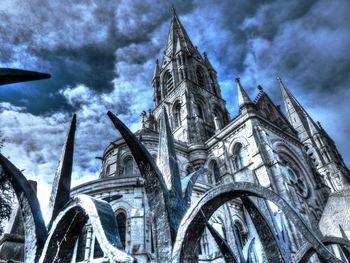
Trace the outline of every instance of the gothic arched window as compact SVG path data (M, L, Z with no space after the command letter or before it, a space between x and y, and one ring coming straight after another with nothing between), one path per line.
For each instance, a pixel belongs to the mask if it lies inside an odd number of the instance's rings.
M164 97L173 87L173 78L172 74L168 71L169 72L166 72L163 78L164 93Z
M111 165L108 165L106 169L106 171L105 176L109 176L110 174L111 169Z
M86 243L88 235L88 231L85 225L80 233L78 240L76 256L76 260L77 262L86 260L85 259L85 251Z
M218 165L216 161L211 161L210 165L209 166L209 167L211 174L210 178L207 179L209 179L209 183L214 183L214 184L219 182L220 178L220 170Z
M222 118L221 114L220 113L216 108L213 113L214 117L214 119L215 129L218 130L222 128L223 127Z
M120 240L125 250L126 240L126 216L124 212L122 211L121 211L117 213L116 218Z
M132 176L133 174L133 159L131 157L127 157L126 159L125 157L124 164L124 168L123 166L124 170L124 176Z
M287 161L283 159L282 159L286 168L289 181L289 185L290 184L294 187L298 194L299 195L305 198L308 196L308 187L306 181L306 180L299 169L298 170L297 166L292 164L292 162Z
M199 67L198 66L196 70L197 80L199 82L197 82L200 87L205 87L205 76L203 70Z
M236 146L234 152L234 165L237 170L242 168L248 165L249 163L249 159L247 151L245 147L242 147L244 146L240 144Z
M198 103L197 104L198 118L203 119L204 119L204 115L202 106Z
M181 104L178 102L175 106L173 111L174 123L174 128L176 128L180 126L181 126Z
M243 248L246 242L246 237L248 236L244 233L243 228L240 222L236 221L234 225L235 238L237 243L239 244L236 244L242 248Z

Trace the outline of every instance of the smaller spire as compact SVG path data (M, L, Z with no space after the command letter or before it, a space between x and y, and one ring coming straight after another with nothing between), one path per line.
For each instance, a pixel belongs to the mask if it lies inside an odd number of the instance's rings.
M239 77L236 77L235 80L237 84L238 94L238 101L239 109L240 109L246 105L250 104L254 104L253 103L243 87L242 86Z
M310 131L312 135L319 133L320 133L320 129L312 119L306 114L306 117Z
M172 2L171 7L171 9L172 15L176 15L176 10L174 5Z
M155 78L159 78L160 74L160 70L159 61L157 58L156 63L156 65L154 71L152 80L157 79Z
M283 98L288 117L293 126L294 126L292 119L291 114L295 111L299 117L302 124L306 130L309 135L313 135L317 133L320 133L320 128L314 121L297 100L287 88L278 74L276 74L276 78L279 82L282 93Z
M290 93L284 84L278 73L276 73L276 79L278 80L280 87L282 91L283 97L284 97L288 95L290 96L291 94Z
M181 41L179 35L177 35L177 40L175 53L177 53L181 51L186 51L185 47L184 47L182 42Z
M145 117L147 116L146 111L142 111L140 115L140 120L142 129L146 128L145 127Z

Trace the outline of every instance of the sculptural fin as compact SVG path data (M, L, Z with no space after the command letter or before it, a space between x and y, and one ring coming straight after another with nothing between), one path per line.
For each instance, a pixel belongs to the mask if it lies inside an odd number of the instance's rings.
M65 209L60 212L52 223L52 228L44 247L42 256L40 258L39 263L64 262L70 262L74 253L74 247L79 235L87 221L89 220L93 231L105 256L109 262L128 263L137 262L132 256L123 251L123 247L120 238L114 212L109 204L105 201L99 200L83 194L79 194L66 204Z
M69 200L70 198L71 178L73 161L74 145L74 140L76 128L76 114L74 114L72 118L70 127L65 143L63 147L61 158L59 162L58 168L52 186L49 204L48 211L48 217L49 221L48 228L50 230L52 222L53 222L58 214L63 208Z
M276 234L279 229L276 230L272 220L271 224L264 214L260 211L258 207L259 205L263 206L265 204L265 200L259 199L255 199L261 202L258 206L251 197L241 197L242 202L244 206L252 220L255 226L257 232L260 238L262 245L267 253L268 260L272 262L291 262L291 258L290 254L284 246L283 240L279 239L280 235Z
M226 263L238 263L238 261L235 256L233 252L229 246L224 238L217 232L213 226L212 226L207 222L206 226L213 237L220 250L220 251L224 257Z
M40 207L39 202L34 191L29 183L22 173L6 158L0 153L0 163L2 168L10 183L13 188L16 195L17 196L25 226L24 230L25 234L25 257L24 261L27 263L37 262L47 237L47 232L44 220L43 219Z
M157 164L159 169L163 175L166 185L168 189L173 191L179 196L181 196L181 182L176 153L175 148L174 140L172 132L170 128L168 116L166 111L163 106L161 113L160 122L160 129L158 149Z
M155 216L153 218L156 231L159 235L157 238L159 247L163 248L159 253L159 260L162 262L167 260L171 253L171 242L168 240L174 240L175 238L178 226L178 213L174 217L172 207L177 205L178 202L172 202L169 196L169 192L166 186L163 176L159 170L148 150L142 145L136 137L113 113L109 111L108 115L115 127L120 133L129 147L134 159L138 166L141 174L145 181L145 191L152 211ZM182 211L176 211L183 216Z
M247 249L246 256L245 255L246 263L253 263L252 256L251 257L253 250L253 246L255 242L255 237L254 237L248 241L246 245Z
M186 186L184 194L184 197L186 201L187 205L190 205L191 201L191 197L193 188L199 176L207 172L207 169L203 168L200 169L188 175L189 179Z
M132 132L125 126L123 122L120 121L118 117L115 116L112 112L108 111L107 115L108 115L115 127L120 133L129 147L132 154L140 170L141 174L144 178L150 184L156 183L157 187L159 187L162 192L166 193L167 191L166 185L163 177L161 173L147 149L143 146Z
M50 78L52 76L50 74L32 71L16 69L8 68L0 68L0 85L4 85L14 83L29 81L37 80L46 79Z

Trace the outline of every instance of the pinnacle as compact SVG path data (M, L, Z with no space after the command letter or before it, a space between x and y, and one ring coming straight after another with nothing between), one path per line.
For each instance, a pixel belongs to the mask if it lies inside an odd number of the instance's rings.
M252 101L241 84L240 79L239 77L236 77L235 80L237 84L238 94L238 104L240 109L244 106L248 104L252 104L253 103Z

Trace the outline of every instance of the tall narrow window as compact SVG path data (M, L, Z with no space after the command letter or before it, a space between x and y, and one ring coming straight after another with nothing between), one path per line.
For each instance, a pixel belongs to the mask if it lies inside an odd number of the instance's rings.
M111 165L108 165L106 169L106 173L105 176L109 176L110 175Z
M201 87L205 87L205 77L203 71L200 67L197 67L196 72L198 84Z
M203 233L201 239L200 237L200 242L199 247L200 245L199 253L202 255L207 255L211 252L209 250L208 235L206 229L205 229Z
M244 166L248 165L248 154L246 149L242 146L241 146L238 152L239 160L240 158L241 167L246 167Z
M179 103L178 102L174 108L173 117L174 115L174 128L176 128L180 126L181 126L181 104Z
M86 227L84 227L79 236L78 241L76 257L76 261L78 262L80 261L84 261L85 257L85 251L87 236L87 231Z
M243 227L239 224L241 223L236 222L234 225L234 233L237 245L241 247L241 250L244 246L246 241L246 236L243 232Z
M213 112L214 118L214 122L215 128L216 130L220 130L222 127L222 121L220 113L216 110Z
M173 77L171 73L169 72L168 72L164 75L164 79L163 82L165 94L167 94L173 87Z
M216 161L212 161L210 164L209 168L211 173L211 178L209 178L209 183L213 183L215 184L219 182L220 178L220 170Z
M240 143L236 148L235 146L234 155L234 165L237 170L242 168L248 165L249 164L249 160L247 151Z
M155 251L154 241L153 232L153 228L151 223L151 232L150 230L151 238L151 253L154 253Z
M200 104L198 102L197 104L198 118L203 119L204 119L203 109L202 108Z
M124 176L132 176L133 174L133 159L130 157L128 157L124 162Z
M124 212L119 212L116 217L116 218L120 240L125 250L126 240L126 216Z

